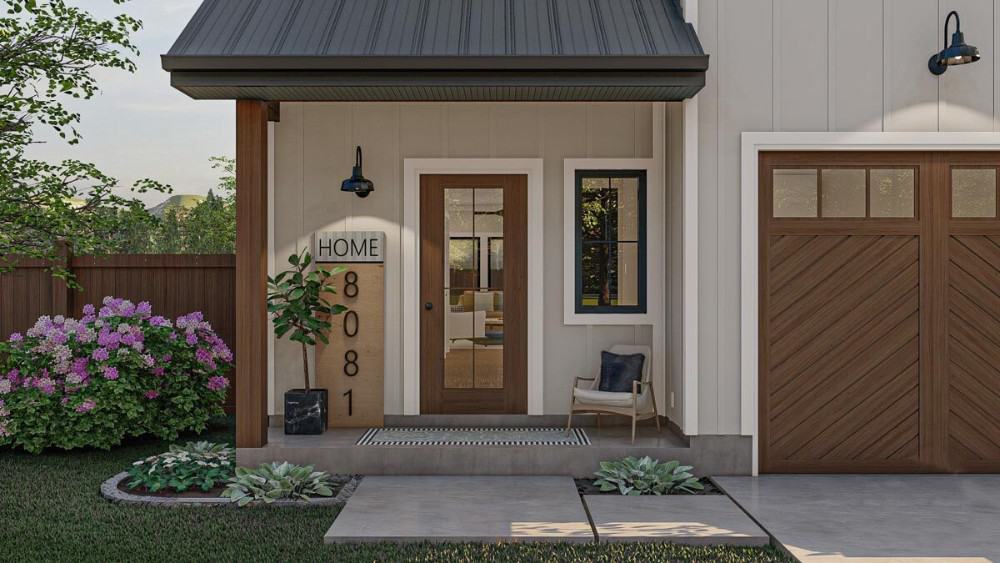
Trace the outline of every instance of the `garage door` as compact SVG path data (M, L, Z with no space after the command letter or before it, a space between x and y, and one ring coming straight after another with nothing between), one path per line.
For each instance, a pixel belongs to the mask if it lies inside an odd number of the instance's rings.
M971 472L1000 470L1000 212L997 181L1000 158L996 153L800 153L774 152L761 154L760 407L760 459L762 472Z

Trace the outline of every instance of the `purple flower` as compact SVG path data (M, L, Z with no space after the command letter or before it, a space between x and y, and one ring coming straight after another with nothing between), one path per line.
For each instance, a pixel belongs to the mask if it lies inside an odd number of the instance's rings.
M149 319L150 325L157 327L167 327L171 326L170 321L164 317L160 316L155 316Z
M155 399L159 397L159 393L157 391L153 390L147 390L144 395L147 399L151 400Z
M165 375L165 369L161 367L157 367L151 370L151 371L154 376L156 376L161 377Z
M155 359L152 355L148 354L144 354L142 357L144 364L148 367L152 368L155 364Z
M212 361L212 353L210 350L203 348L197 348L195 355L196 359L199 363L206 364Z
M92 400L88 399L83 401L80 405L76 407L75 412L78 413L85 413L89 412L95 408L97 404Z
M95 308L93 304L86 304L85 306L84 304L82 311L85 316L93 316L95 313Z
M8 341L12 343L22 342L23 340L23 336L22 334L18 332L13 332L9 337Z
M143 301L138 304L135 309L136 314L144 318L149 317L152 312L152 308L149 302Z
M114 367L108 366L103 369L103 377L108 380L115 380L119 378L118 370Z
M196 335L192 333L188 334L187 334L185 339L187 344L193 346L197 345L198 343L198 339Z
M173 359L171 354L165 354L160 360L164 363L170 363Z
M228 379L223 376L214 376L208 379L207 386L211 391L218 391L223 390L228 387L229 383Z
M99 362L109 360L109 351L105 348L98 348L93 351L92 356L94 360Z
M50 378L48 376L39 378L35 382L35 387L41 391L44 395L50 395L54 393L55 389L55 382Z

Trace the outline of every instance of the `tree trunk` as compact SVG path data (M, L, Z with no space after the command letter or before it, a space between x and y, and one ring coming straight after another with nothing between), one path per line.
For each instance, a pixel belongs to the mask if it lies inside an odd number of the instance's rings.
M307 347L305 343L301 343L302 351L303 365L305 385L305 391L308 393L310 390L310 380L309 373L308 360Z

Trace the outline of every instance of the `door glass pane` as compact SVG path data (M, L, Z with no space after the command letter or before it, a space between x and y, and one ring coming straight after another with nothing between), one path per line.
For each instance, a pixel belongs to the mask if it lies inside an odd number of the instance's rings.
M445 232L448 245L446 256L446 302L444 366L444 387L450 389L503 389L503 356L504 334L502 285L503 281L504 197L502 188L470 188L445 189ZM499 283L500 287L492 287L490 283Z
M913 169L870 169L870 216L878 218L907 218L915 216L915 173Z
M818 175L816 169L775 169L773 173L773 217L816 217L818 200Z
M824 169L822 173L822 217L866 217L866 179L867 175L865 169Z
M582 250L582 305L587 306L634 306L638 305L639 285L639 255L637 242L616 243L592 242L584 242Z
M989 168L979 169L965 169L957 168L952 170L952 216L958 218L993 218L997 216L997 184L996 169Z

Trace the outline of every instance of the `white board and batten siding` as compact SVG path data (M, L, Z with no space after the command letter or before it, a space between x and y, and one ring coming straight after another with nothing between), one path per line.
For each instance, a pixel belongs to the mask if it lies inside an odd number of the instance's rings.
M546 351L544 362L544 414L566 413L574 377L595 375L602 351L618 343L651 345L652 333L650 326L575 326L563 325L563 160L567 158L652 158L652 103L563 104L559 103L282 103L280 123L274 124L273 255L279 268L288 255L312 244L314 232L372 231L385 232L386 298L385 414L403 414L402 375L402 328L401 226L403 222L403 168L405 159L430 158L539 158L544 160L544 338ZM301 380L301 352L282 340L273 344L274 386L271 398L271 414L281 414L283 392ZM364 175L375 183L375 191L365 200L339 191L341 181L350 174L356 144L364 149Z
M741 434L740 396L740 133L765 131L1000 131L1000 62L994 51L1000 36L1000 3L995 0L698 0L698 32L704 48L712 57L706 87L699 95L699 361L698 428L700 434ZM927 72L927 59L941 48L943 20L952 9L959 11L966 41L979 47L983 58L978 63L951 69L939 78Z

